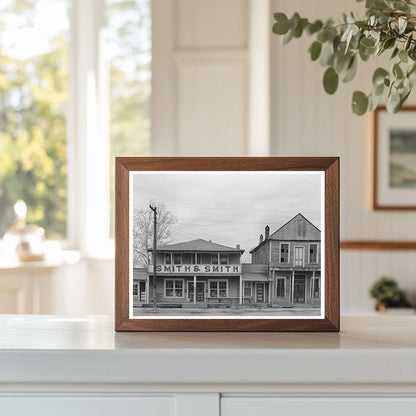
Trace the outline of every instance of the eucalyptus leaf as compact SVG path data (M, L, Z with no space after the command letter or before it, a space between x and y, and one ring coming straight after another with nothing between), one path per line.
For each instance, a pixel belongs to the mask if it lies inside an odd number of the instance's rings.
M392 74L396 77L394 78L399 79L403 78L404 74L399 64L394 64L392 68Z
M404 63L407 63L408 61L408 54L406 50L400 50L400 51L398 55L399 59Z
M314 22L309 24L309 25L306 30L306 32L310 35L312 35L318 32L322 29L323 23L321 20L317 20Z
M343 82L346 83L351 81L355 76L357 72L357 66L358 68L357 59L355 55L351 58L349 65L347 69L344 73L342 79Z
M280 34L278 35L283 35L287 33L290 29L289 20L285 14L280 12L278 13L274 13L274 18L276 22L273 26L273 33Z
M323 85L326 92L331 95L335 93L337 89L339 80L339 76L338 74L333 67L328 67L324 74L323 81Z
M369 104L369 109L367 110L371 111L375 110L378 106L381 100L382 96L383 95L379 95L371 94Z
M289 30L283 37L282 42L284 45L289 43L292 40L293 36L293 30Z
M390 59L394 59L398 54L400 50L398 47L395 47L391 56Z
M369 104L369 100L367 96L363 92L359 91L355 91L353 94L352 101L352 109L354 113L358 115L362 115L365 114L368 108Z
M311 60L314 61L318 59L322 49L322 45L320 42L316 41L314 41L311 45L309 49Z
M397 112L400 108L401 97L399 92L396 88L392 87L391 91L387 98L386 105L387 109L390 113L394 113Z
M389 74L390 73L383 68L378 68L374 71L373 75L372 80L373 85L376 86L382 84L384 84L384 80Z

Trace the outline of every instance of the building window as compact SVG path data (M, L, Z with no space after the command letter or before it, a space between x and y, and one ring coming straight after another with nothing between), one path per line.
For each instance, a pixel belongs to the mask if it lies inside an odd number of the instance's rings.
M171 263L171 255L170 253L166 253L165 256L165 264L170 265Z
M181 254L179 253L174 253L173 256L173 263L176 264L181 264Z
M183 280L179 280L169 279L165 281L165 297L173 297L182 298L183 296Z
M228 281L226 280L218 280L216 281L210 281L209 283L210 293L210 297L217 298L223 298L227 297L228 287Z
M222 265L224 265L228 264L228 255L226 254L220 254L220 264Z
M251 282L244 282L244 296L247 297L251 297L252 295L252 286Z
M139 284L135 283L133 285L133 296L137 296L138 294L138 285Z
M279 297L285 297L285 279L283 278L277 278L276 283L276 296Z
M317 261L318 245L315 243L309 245L309 263L317 263Z
M281 243L280 246L280 263L288 263L289 261L289 244L287 243Z
M212 254L211 261L212 264L214 265L218 265L218 254Z
M314 282L314 290L313 297L315 298L319 298L320 296L320 281L319 279L315 279Z

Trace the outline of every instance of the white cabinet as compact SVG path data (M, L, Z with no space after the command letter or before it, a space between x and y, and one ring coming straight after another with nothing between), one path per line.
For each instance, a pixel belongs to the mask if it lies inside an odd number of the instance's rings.
M104 317L77 317L0 315L0 415L17 416L29 413L33 416L111 416L115 415L176 416L333 416L392 416L416 416L416 316L393 316L349 317L341 319L342 333L115 333L112 319Z
M76 395L67 397L46 396L40 397L28 397L0 398L0 413L9 416L21 416L27 414L34 416L53 416L57 415L62 416L117 416L123 415L148 416L175 416L175 400L173 396L168 397L164 396L156 397L102 397L98 396L78 397Z
M416 398L327 398L286 398L264 397L224 397L221 401L221 416L251 416L255 415L268 416L286 415L331 416L349 416L353 415L378 416L390 416L396 414L402 416L414 416L416 413Z

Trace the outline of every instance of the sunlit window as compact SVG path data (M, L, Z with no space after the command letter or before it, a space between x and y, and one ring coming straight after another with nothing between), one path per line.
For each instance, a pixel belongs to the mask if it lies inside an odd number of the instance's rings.
M110 228L110 235L114 234L114 156L146 156L149 152L150 125L151 69L151 0L106 0L107 6L106 12L107 24L107 46L110 77Z
M48 238L65 238L67 221L67 154L66 113L68 98L68 72L69 22L70 0L2 0L0 4L0 238L14 219L13 206L17 199L23 199L28 207L27 220L44 227Z
M27 221L44 227L47 238L64 240L73 237L75 246L85 237L79 234L89 230L70 232L82 219L84 205L80 209L78 204L90 204L90 200L77 194L91 158L99 156L99 178L109 178L108 197L102 211L110 212L110 225L106 214L99 226L112 238L114 230L114 156L144 156L149 154L150 130L151 63L151 0L97 0L93 2L68 0L1 0L0 5L0 239L14 220L13 205L19 199L23 199L28 207ZM85 116L89 125L94 126L96 121L103 127L95 130L110 133L100 135L100 140L109 140L108 151L94 153L88 150L88 157L81 152L94 147L81 145L79 131L85 132L85 141L93 136L74 103L80 102L81 92L89 87L81 81L98 79L98 74L85 73L95 66L82 65L83 59L93 57L98 50L100 58L104 53L106 62L100 60L98 72L107 74L104 78L108 81L103 90L90 90L100 98L104 97L103 114L89 114ZM82 44L79 40L85 35L94 41ZM98 16L106 15L104 27ZM100 20L96 34L93 22ZM96 184L95 178L92 185L88 184L88 190ZM88 198L96 197L89 192Z

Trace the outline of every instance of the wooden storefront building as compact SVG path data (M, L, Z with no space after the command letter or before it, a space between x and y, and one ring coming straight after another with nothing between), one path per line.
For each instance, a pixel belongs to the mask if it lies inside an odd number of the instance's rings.
M321 234L320 230L299 213L276 231L271 234L268 226L265 227L265 234L260 236L259 244L250 251L253 265L260 265L267 266L268 272L268 282L258 281L254 283L256 293L266 293L269 304L284 306L292 305L303 306L320 306L321 284Z
M241 258L244 252L239 245L231 247L200 239L165 246L157 249L156 264L156 306L173 307L194 307L201 308L239 306L294 306L301 307L320 306L321 246L320 231L302 215L298 214L271 235L266 225L264 237L260 236L259 244L251 250L252 263L242 263ZM133 306L143 306L153 303L154 256L150 249L152 261L147 268L133 268Z

